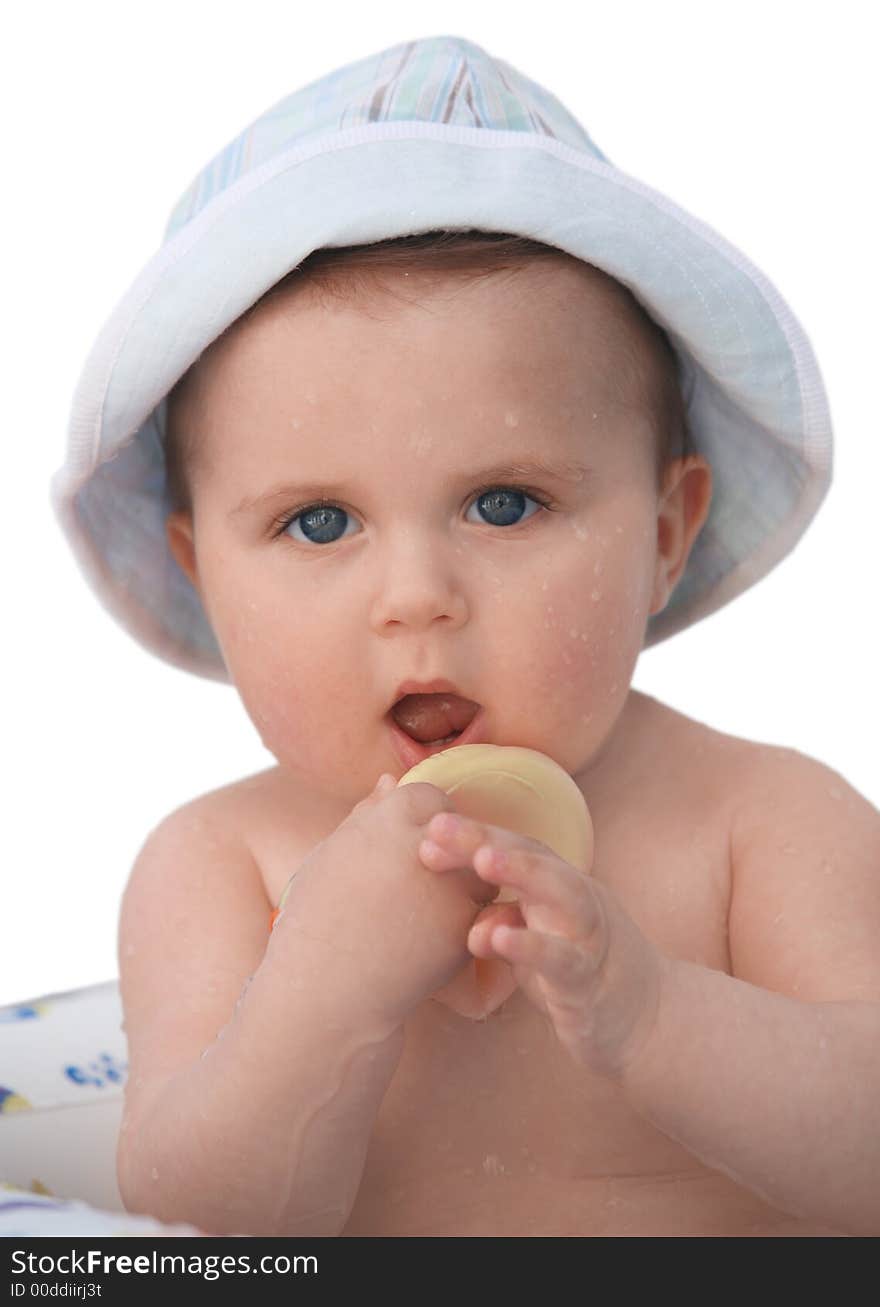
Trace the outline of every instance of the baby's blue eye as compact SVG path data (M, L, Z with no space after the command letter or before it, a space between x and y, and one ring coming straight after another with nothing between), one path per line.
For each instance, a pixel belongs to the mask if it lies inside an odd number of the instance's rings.
M346 510L332 503L311 505L283 522L281 534L288 534L295 540L316 544L335 543L345 535L345 523L352 520ZM516 487L493 487L478 494L471 507L479 510L483 524L502 527L519 524L525 500L539 507L543 504Z
M528 500L540 507L539 503L523 491L514 487L494 487L480 493L474 502L473 507L480 506L480 511L489 525L502 526L514 525L518 523L518 516L522 509L523 502Z
M335 543L340 537L338 531L343 519L348 519L348 514L336 504L317 505L302 511L289 520L285 532L302 522L300 529L307 541L318 544Z

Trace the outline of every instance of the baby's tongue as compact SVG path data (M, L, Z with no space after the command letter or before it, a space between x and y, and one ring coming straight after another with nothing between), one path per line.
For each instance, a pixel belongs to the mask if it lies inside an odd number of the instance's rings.
M454 694L421 694L409 694L399 701L392 710L393 719L404 731L417 741L428 744L462 732L470 723L479 709L479 705Z

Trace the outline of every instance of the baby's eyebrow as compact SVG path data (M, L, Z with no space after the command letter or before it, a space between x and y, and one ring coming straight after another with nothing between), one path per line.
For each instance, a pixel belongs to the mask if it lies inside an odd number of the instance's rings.
M470 483L479 482L539 479L550 479L558 482L578 484L591 476L592 470L589 466L576 460L557 459L553 460L533 456L512 462L505 462L477 469L469 473L454 472L452 480ZM281 499L296 499L302 501L310 499L330 499L347 497L351 489L340 483L309 482L305 483L283 482L255 496L246 496L229 513L230 517Z

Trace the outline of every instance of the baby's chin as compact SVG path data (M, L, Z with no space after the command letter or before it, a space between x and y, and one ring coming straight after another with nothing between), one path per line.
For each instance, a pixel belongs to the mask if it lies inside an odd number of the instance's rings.
M449 984L432 995L432 999L459 1015L474 1020L483 1019L499 1009L518 987L510 965L499 959L471 959Z

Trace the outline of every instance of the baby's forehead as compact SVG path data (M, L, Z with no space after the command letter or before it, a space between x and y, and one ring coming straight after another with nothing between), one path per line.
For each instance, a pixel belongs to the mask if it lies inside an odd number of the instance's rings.
M363 268L348 272L344 264L334 269L331 278L284 279L232 324L202 355L197 367L222 373L238 353L259 355L273 339L289 330L331 338L341 316L347 318L363 346L380 339L391 323L429 319L437 332L464 333L477 326L482 346L494 335L501 341L519 336L538 353L548 340L557 339L564 348L583 346L610 351L623 349L631 359L640 354L648 367L659 330L625 286L594 266L555 251L547 257L521 260L480 275L415 267L385 268L364 275Z
M416 268L392 268L364 277L347 275L344 262L328 279L285 279L247 311L208 348L175 391L172 425L185 431L186 458L192 460L224 440L231 410L251 414L271 401L281 374L298 375L304 404L329 366L338 386L363 389L371 367L384 372L389 400L412 390L406 367L415 366L426 387L424 404L436 397L437 383L461 382L478 406L484 393L491 409L510 408L515 423L518 396L525 413L552 402L611 413L653 410L668 360L662 362L652 323L627 289L599 269L556 251L550 257L515 261L508 267L473 277ZM438 348L447 368L426 376L422 370Z

